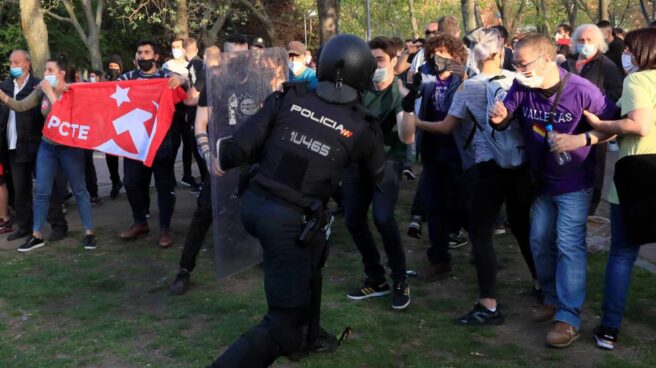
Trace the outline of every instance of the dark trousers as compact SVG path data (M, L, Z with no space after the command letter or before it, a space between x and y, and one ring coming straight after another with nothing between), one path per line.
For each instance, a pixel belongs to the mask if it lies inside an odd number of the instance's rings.
M93 157L94 150L85 150L84 153L85 180L86 184L86 188L91 198L98 198L98 189L96 169L94 164Z
M467 227L468 222L467 218L469 209L472 180L468 179L462 169L459 155L438 154L436 155L422 155L424 169L423 174L425 182L425 190L423 194L425 196L429 237L431 245L427 252L427 256L431 264L450 263L451 257L449 250L449 234L457 230L461 227Z
M119 157L108 154L106 154L105 157L111 181L113 186L118 185L121 181L119 173Z
M188 109L187 118L187 123L181 134L183 141L185 145L189 143L191 153L194 157L196 161L201 177L201 182L205 180L209 175L208 169L202 156L198 151L197 143L195 137L194 124L195 126L196 108L194 107ZM189 176L191 176L191 164L190 162L189 167ZM184 159L184 150L183 152L183 161ZM189 160L191 163L191 158L190 156Z
M536 279L536 273L529 241L530 227L530 212L533 195L533 188L529 170L526 166L516 169L502 169L493 160L477 164L472 170L477 170L475 183L472 194L469 233L473 248L473 252L477 271L480 298L496 298L497 261L493 245L493 231L502 205L505 201L508 220L521 252L534 280Z
M186 118L186 111L176 111L171 126L174 154L176 155L181 144L182 148L183 178L192 178L192 172L191 168L192 162L192 156L195 157L201 176L201 181L206 177L208 172L203 159L197 149L193 128L193 123L188 122Z
M292 208L247 190L240 201L241 218L246 229L250 234L258 238L264 251L264 267L265 289L268 306L268 313L259 324L246 332L236 341L213 363L213 367L229 368L238 367L269 367L279 356L288 355L299 351L303 347L306 335L305 328L308 324L311 299L311 283L314 265L312 249L300 247L296 241L298 233L303 223L303 216Z
M387 161L384 170L384 177L378 188L370 182L363 178L358 167L352 166L346 169L342 181L342 188L346 226L350 233L361 255L367 277L374 282L385 282L385 270L381 264L381 258L367 221L367 217L370 205L372 207L373 221L382 238L382 242L388 259L388 263L393 281L398 282L405 280L406 276L406 269L405 254L398 225L395 219L394 213L400 188L400 183L403 167L402 163L395 161Z
M595 169L595 181L594 181L592 197L589 213L590 217L594 215L599 204L601 200L603 185L605 177L606 160L608 145L607 143L604 143L593 146L595 153L596 160Z
M174 158L171 157L172 152L170 142L165 142L160 147L153 163L152 167L146 167L142 162L126 158L124 160L124 183L127 195L132 211L133 219L136 224L143 224L147 222L146 213L149 212L150 198L149 187L152 174L155 178L155 184L158 195L159 221L160 229L170 229L170 221L172 216L174 203L174 186L175 180L173 170Z
M33 190L32 179L35 175L36 161L20 162L16 161L15 152L9 151L9 157L11 178L14 190L14 220L19 229L32 232L33 223ZM52 193L49 202L49 208L46 222L50 223L53 229L67 231L68 228L66 219L63 212L62 207L66 194L67 178L63 171L59 171L53 184Z
M423 222L426 218L425 197L426 187L423 171L419 178L415 192L411 209L411 216L420 216Z
M208 175L201 185L201 191L197 201L197 208L194 213L187 233L184 247L180 261L180 265L181 269L185 269L191 273L195 267L197 256L202 246L213 219L212 210L211 183L210 177Z

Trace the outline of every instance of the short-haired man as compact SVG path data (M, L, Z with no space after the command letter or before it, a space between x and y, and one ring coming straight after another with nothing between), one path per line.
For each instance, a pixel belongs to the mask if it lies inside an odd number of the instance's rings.
M307 48L302 42L297 41L293 41L289 43L287 48L289 60L289 81L305 81L309 83L308 87L312 91L318 83L315 71L307 66L305 61Z
M402 53L397 64L395 68L395 73L400 74L407 71L408 73L408 81L410 81L413 75L423 63L423 49L420 47L418 47L414 54L414 58L410 59L410 50L406 53ZM432 38L437 34L438 30L438 22L432 21L427 24L425 31L425 35L426 39ZM415 44L418 42L415 40ZM423 47L423 42L421 42Z
M237 33L233 33L227 37L224 41L223 48L223 52L230 53L248 50L248 40L241 34Z
M544 293L544 307L533 317L536 322L555 320L546 337L547 344L554 347L566 347L578 338L581 324L581 309L585 298L587 257L586 236L586 226L594 179L595 158L590 146L608 138L606 134L593 131L582 117L584 109L609 118L616 116L617 107L592 84L580 76L568 73L555 64L556 52L553 42L543 35L535 33L526 36L516 43L513 62L518 72L515 81L503 102L497 102L490 111L490 122L501 130L514 115L520 124L525 141L527 158L532 171L538 179L538 192L532 206L531 235L531 246L539 283ZM561 163L557 161L556 153L568 152L571 158L569 162ZM547 133L551 128L557 134L548 141Z
M149 232L147 217L150 201L149 188L152 174L154 175L158 198L160 234L158 243L160 247L167 248L172 245L173 237L170 227L170 223L174 207L174 155L171 129L169 130L163 140L156 154L152 167L147 167L140 161L124 158L124 182L127 195L132 211L134 223L130 228L120 234L120 238L126 240L134 239ZM136 59L139 69L130 71L121 75L118 80L131 80L169 78L169 88L176 88L185 84L186 80L179 76L174 76L158 67L157 63L160 57L159 49L153 41L145 40L137 43L137 50Z
M384 249L387 256L393 284L392 290L393 294L392 305L393 309L405 309L410 303L410 291L406 281L406 269L405 254L399 229L394 214L399 192L403 166L406 156L406 144L413 141L401 142L398 132L393 130L403 117L401 105L402 98L394 71L398 49L388 37L375 37L369 43L372 54L377 59L377 68L374 74L372 88L362 95L362 104L379 117L387 153L387 160L384 170L383 179L379 184L378 188L364 178L359 167L351 166L345 171L342 181L342 190L346 225L361 256L367 278L361 287L348 293L348 298L358 300L390 294L390 287L386 280L385 268L381 264L378 250L367 221L369 207L372 206L374 223L381 236Z
M446 33L459 39L461 33L459 20L453 16L441 16L437 22L439 31Z
M204 68L203 60L198 55L199 50L196 38L188 37L183 42L183 46L185 54L185 58L188 62L187 69L190 86L188 95L194 95L194 90L199 94L202 89L198 84L200 79L203 78ZM201 175L201 183L207 177L208 173L202 157L198 152L196 141L194 137L194 125L197 108L196 104L187 104L187 109L186 122L187 122L185 134L189 134L187 138ZM183 177L191 178L191 170L183 175ZM192 188L192 192L200 190L200 185L195 188Z
M619 70L623 70L622 61L622 54L625 49L625 45L623 41L619 38L614 36L613 28L612 24L606 20L601 21L596 24L600 29L604 35L606 42L608 45L608 51L604 54L618 66Z
M23 112L16 112L3 105L0 108L0 148L3 158L8 158L3 164L8 164L14 193L14 219L18 228L6 238L11 241L26 237L32 234L33 214L32 178L35 174L36 157L42 135L41 131L44 121L39 106ZM26 98L39 84L40 80L32 75L30 54L24 50L16 50L11 53L9 58L10 70L10 77L0 84L0 88L5 94L18 100ZM68 226L61 207L65 194L66 180L65 175L58 175L52 193L48 221L54 230L48 240L55 241L65 238L67 234Z

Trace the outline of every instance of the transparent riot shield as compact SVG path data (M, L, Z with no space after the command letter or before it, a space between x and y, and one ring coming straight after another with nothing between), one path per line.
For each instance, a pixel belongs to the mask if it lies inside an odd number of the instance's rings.
M232 135L236 129L258 111L266 98L274 91L280 89L288 75L287 52L281 48L269 48L222 54L219 67L207 68L206 75L207 101L210 115L208 126L212 156L212 161L216 160L216 145L218 140ZM218 176L211 170L211 181L215 270L218 278L223 278L249 268L261 262L262 258L262 251L258 241L247 233L242 224L239 213L239 195L249 177L257 169L256 165L232 169L222 176Z

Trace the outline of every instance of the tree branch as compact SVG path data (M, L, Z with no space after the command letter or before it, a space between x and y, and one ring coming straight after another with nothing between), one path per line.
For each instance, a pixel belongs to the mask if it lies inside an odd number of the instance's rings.
M74 8L72 4L69 0L62 0L62 4L63 4L69 16L70 21L73 25L76 30L79 34L83 41L84 41L86 45L88 41L88 38L86 34L80 24L75 13Z
M580 9L584 11L590 20L594 22L596 17L595 16L591 11L589 8L589 7L586 2L582 0L578 0L579 8Z
M648 13L646 7L644 3L644 0L639 0L640 5L641 9L641 13L642 13L644 18L645 18L646 23L648 24L651 22L651 18Z

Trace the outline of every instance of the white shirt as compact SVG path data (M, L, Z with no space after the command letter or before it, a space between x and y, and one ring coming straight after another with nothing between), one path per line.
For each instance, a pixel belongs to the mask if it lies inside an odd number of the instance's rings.
M182 58L180 62L174 59L171 59L164 64L162 68L166 71L174 73L186 78L188 76L189 70L187 69L188 65L187 61Z
M7 138L9 150L15 150L16 148L17 141L16 118L16 114L14 110L10 110L9 113L7 131ZM24 81L22 86L19 86L15 78L13 81L14 85L14 93L13 98L15 99L22 89L26 86L28 81L30 77L28 74Z

